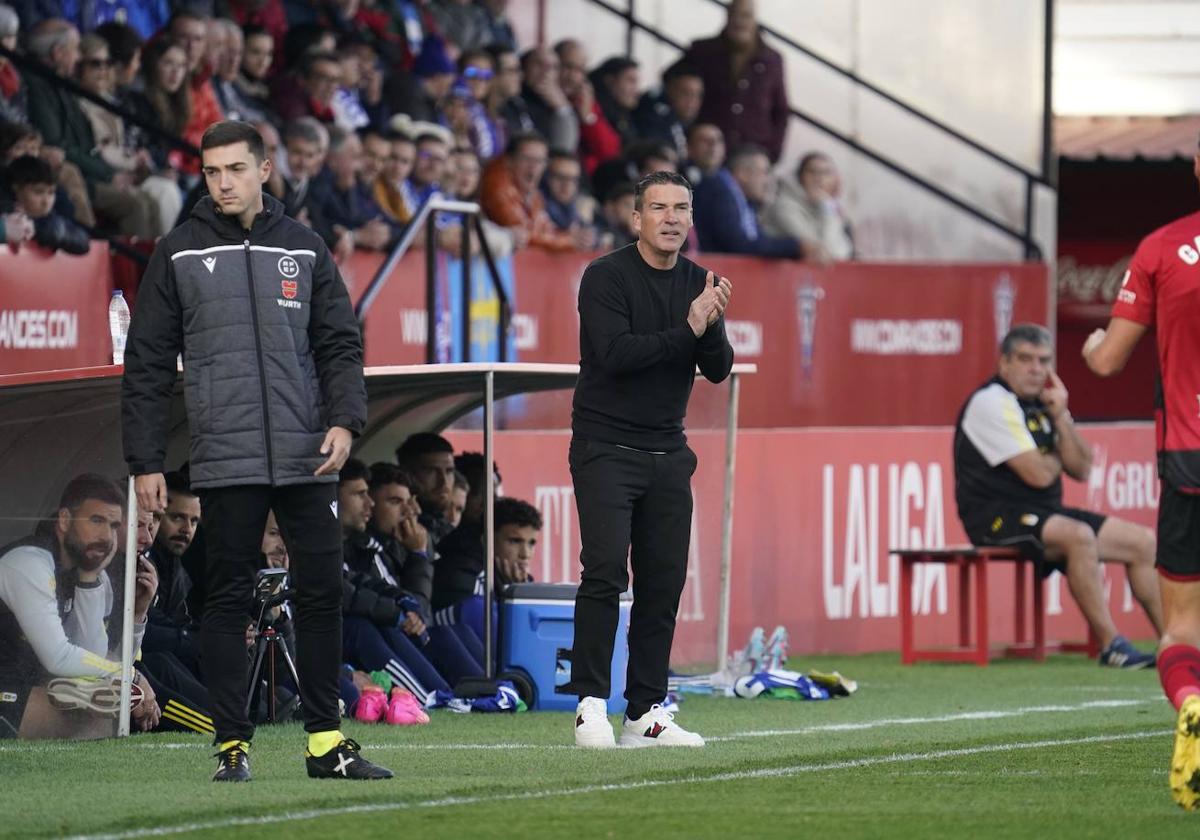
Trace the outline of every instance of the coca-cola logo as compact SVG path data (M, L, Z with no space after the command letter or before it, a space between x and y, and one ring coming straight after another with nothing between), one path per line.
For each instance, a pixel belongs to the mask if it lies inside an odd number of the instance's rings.
M1121 286L1126 271L1131 260L1130 255L1114 263L1105 265L1079 265L1074 257L1067 256L1060 259L1057 265L1056 285L1060 302L1064 301L1088 303L1110 303L1114 301Z

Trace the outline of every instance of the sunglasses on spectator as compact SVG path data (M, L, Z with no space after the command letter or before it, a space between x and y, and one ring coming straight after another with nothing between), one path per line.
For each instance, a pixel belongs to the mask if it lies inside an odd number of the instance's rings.
M110 59L89 58L82 60L81 64L85 67L94 68L109 68L115 63Z
M426 150L422 150L418 152L417 157L424 160L433 159L442 162L446 162L449 156Z
M463 70L462 75L464 79L471 80L475 80L488 81L494 78L494 73L492 69L469 66Z

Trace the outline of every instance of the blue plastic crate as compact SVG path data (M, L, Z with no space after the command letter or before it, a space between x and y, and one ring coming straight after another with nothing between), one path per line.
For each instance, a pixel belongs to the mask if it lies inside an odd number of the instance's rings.
M528 583L508 586L500 593L499 608L500 616L499 649L500 671L520 671L526 673L537 694L531 708L538 710L574 711L578 698L572 693L560 693L559 689L567 684L571 678L569 657L574 637L574 603L577 587L573 584L553 584ZM627 705L624 696L628 655L628 630L632 598L627 593L621 598L611 673L611 693L608 699L609 714L622 713Z

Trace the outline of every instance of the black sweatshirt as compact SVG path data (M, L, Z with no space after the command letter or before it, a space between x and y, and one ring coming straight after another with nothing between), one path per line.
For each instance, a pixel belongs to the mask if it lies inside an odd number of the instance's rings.
M717 384L729 376L734 353L727 339L722 317L697 340L686 320L691 302L703 291L707 271L681 255L673 269L657 270L646 263L633 243L594 260L584 272L579 293L581 369L573 400L573 436L650 451L672 451L686 445L683 422L697 366L707 379Z

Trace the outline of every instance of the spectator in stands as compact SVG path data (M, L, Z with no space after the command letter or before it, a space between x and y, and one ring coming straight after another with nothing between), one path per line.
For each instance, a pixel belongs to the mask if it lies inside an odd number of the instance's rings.
M476 104L470 89L465 83L458 82L451 89L442 106L442 124L452 134L452 147L462 146L475 149L475 129L473 108Z
M441 194L440 185L448 163L450 143L448 138L440 131L420 134L416 141L416 156L413 168L405 184L406 200L413 208L418 209L433 196Z
M535 48L527 51L520 57L523 80L520 95L534 130L547 140L552 147L569 150L578 148L579 138L579 121L574 109L562 89L559 80L559 60L554 52L545 48Z
M414 63L411 73L393 73L384 83L384 97L388 102L391 113L406 113L416 121L439 122L441 103L448 93L456 78L456 66L447 53L443 40L435 35L425 35L421 52Z
M802 158L794 176L780 179L775 199L765 210L762 229L769 235L790 237L801 241L806 258L823 264L853 259L854 249L851 227L840 201L841 183L837 169L832 159L824 153L810 152Z
M356 135L334 125L329 128L329 144L326 160L327 170L314 187L321 205L322 214L339 238L349 233L356 248L374 251L387 250L399 235L399 226L387 220L371 194L371 190L358 177L362 161L361 142Z
M329 147L329 131L314 117L302 117L287 123L283 138L286 155L288 175L285 180L285 197L283 201L286 214L308 226L322 237L339 262L346 259L353 253L354 241L348 231L335 232L331 223L325 218L320 197L314 189L314 181L322 170Z
M482 191L482 208L490 220L504 227L518 227L523 230L529 245L551 251L590 250L596 243L593 229L581 225L570 231L557 231L546 210L545 203L538 186L548 162L548 148L545 140L536 134L515 136L510 142L505 155L489 164L484 173Z
M267 180L264 185L267 191L281 202L285 200L287 189L283 169L280 163L286 156L283 151L281 137L277 129L269 122L264 121L251 123L263 138L265 154L272 162L272 168Z
M11 247L15 247L25 242L32 240L35 234L34 222L22 211L14 210L0 214L0 238L3 242Z
M363 64L356 46L342 46L336 53L340 67L340 82L333 95L332 106L335 124L349 131L357 131L369 125L372 121L366 110L359 90L363 80Z
M103 160L116 171L130 174L139 191L146 195L154 210L151 227L152 237L163 235L173 227L182 207L182 197L173 172L169 177L156 174L161 168L149 150L135 146L135 140L142 132L127 132L125 121L114 112L92 101L80 99L78 103L90 122L97 149ZM114 105L120 105L114 90L114 76L107 41L95 34L87 34L81 41L81 57L78 81L83 88Z
M95 223L87 193L87 188L78 167L64 160L62 149L44 146L39 132L29 124L0 122L0 164L6 165L16 158L25 155L38 157L47 162L55 173L58 186L55 205L58 214L72 219L84 227L92 227ZM7 201L12 199L11 191L4 193L3 179L0 179L0 193Z
M622 141L621 137L608 121L596 97L593 85L587 74L588 57L584 45L576 39L564 39L554 47L560 63L560 85L575 110L580 128L580 136L578 150L582 166L589 176L604 162L620 157Z
M517 42L513 29L507 17L507 8L510 0L479 0L479 4L484 10L487 16L489 35L488 39L485 43L489 46L503 48L515 51Z
M97 212L113 220L123 234L144 238L152 237L151 219L154 209L149 197L137 191L130 174L114 170L98 153L91 126L76 97L57 85L37 75L28 80L30 121L40 132L45 143L63 150L66 159L80 168L92 194L92 203ZM58 19L49 19L38 25L31 34L28 46L30 53L45 66L64 78L74 78L80 56L78 31L68 22Z
M24 123L28 121L27 101L27 92L18 70L6 57L0 56L0 120L16 123ZM20 26L20 20L11 6L0 4L0 45L10 51L16 51Z
M497 148L503 148L509 138L517 134L535 132L536 128L526 105L520 94L523 83L521 63L514 48L493 47L488 50L494 61L495 75L489 96L485 103L489 115L500 128L500 144Z
M474 147L480 158L486 163L503 151L503 131L497 118L490 113L489 106L495 85L495 60L489 52L483 49L464 52L459 59L459 72L462 83L469 88L473 101L472 112Z
M385 138L380 130L371 127L367 127L357 133L362 147L359 177L372 192L390 153L390 142Z
M710 123L697 122L691 125L687 133L687 153L681 171L695 187L703 180L716 174L725 163L726 150L724 136L720 128Z
M549 156L549 160L541 187L547 213L558 230L569 231L580 225L590 225L593 203L585 201L580 189L582 171L579 160L574 154L564 151L552 151Z
M186 53L182 45L164 37L149 43L144 49L142 59L142 90L129 90L121 102L144 121L158 126L171 135L182 138L193 115L192 92L187 82L187 62ZM154 164L153 169L164 177L171 178L170 173L182 168L183 152L169 145L164 138L134 127L128 127L131 142L148 151Z
M726 26L719 36L694 42L684 56L684 61L701 72L704 86L703 101L698 118L701 122L712 123L722 129L726 141L731 147L752 142L765 148L772 162L779 160L790 114L782 56L764 42L756 20L754 0L733 0L729 6Z
M482 165L478 155L471 148L459 148L450 154L454 176L448 191L450 197L465 201L480 202L480 193ZM480 221L489 247L494 258L500 259L510 255L516 249L526 244L524 229L519 227L506 228L483 216ZM471 243L476 244L474 238Z
M637 129L633 117L633 111L638 105L640 94L640 70L637 62L624 56L614 56L606 60L589 75L595 91L596 99L607 121L621 138L622 148L626 147L638 138Z
M30 156L15 158L8 166L8 180L15 197L12 207L6 209L7 214L22 214L33 224L34 230L33 240L39 245L52 251L62 250L72 254L86 254L90 245L88 234L73 221L54 212L56 185L51 167L42 159ZM14 234L28 232L19 219L13 219ZM6 235L9 221L6 216Z
M374 188L374 198L384 214L397 224L408 225L417 209L409 203L406 186L416 160L416 144L409 135L393 131L386 134L389 150Z
M342 82L342 66L334 52L312 52L304 56L297 84L275 98L278 114L285 120L289 121L305 116L310 116L327 125L333 124L335 116L333 105L335 95Z
M280 119L272 107L270 87L267 82L273 63L275 43L271 33L259 26L246 26L243 30L243 45L242 59L237 77L233 82L233 87L249 120L256 121L268 120L278 123Z
M1123 564L1129 585L1158 635L1162 634L1162 608L1155 564L1156 540L1153 530L1116 517L1062 506L1062 475L1088 482L1093 453L1068 412L1068 391L1053 369L1053 338L1043 326L1021 323L1008 331L1001 344L997 375L969 395L957 423L954 444L956 503L965 530L974 545L1009 545L1040 562L1044 574L1064 571L1073 597L1103 649L1099 660L1101 665L1131 669L1154 667L1155 655L1140 652L1118 633L1108 607L1101 563Z
M0 660L3 664L5 703L0 704L0 731L25 737L69 737L82 718L55 715L44 685L53 677L91 677L104 689L120 671L119 652L113 650L105 622L114 591L105 567L111 562L122 526L125 498L119 487L99 475L76 475L65 487L54 517L40 525L33 535L9 547L0 557ZM134 602L134 646L140 645L148 608L158 590L152 567L139 566ZM146 730L157 724L159 712L152 690L143 678L134 678L146 697L133 711L133 726ZM111 732L111 720L103 723Z
M492 42L491 19L487 12L472 0L433 0L429 8L438 31L448 40L464 51L486 47Z
M189 484L186 476L177 471L165 475L167 487L167 505L148 556L155 568L159 582L159 593L149 612L143 650L147 653L159 653L172 655L198 679L200 672L199 624L189 611L188 598L192 588L192 580L183 565L183 557L191 545L199 527L201 512L200 500Z
M633 228L633 217L636 187L632 182L624 181L614 185L606 195L601 210L601 214L596 226L599 238L599 251L611 251L636 241L637 236Z
M715 176L704 179L695 191L694 215L696 231L701 249L708 251L779 258L799 258L802 254L801 244L796 238L769 236L761 230L758 215L769 186L770 164L766 151L759 146L743 145L733 150L725 166Z
M643 138L655 139L674 145L678 161L688 157L687 129L695 122L703 101L704 85L702 74L695 68L679 60L664 71L662 89L658 94L647 93L643 95L634 114L634 121L638 135Z
M189 119L182 133L184 139L198 148L204 131L210 126L224 117L211 82L213 68L206 66L205 62L208 46L208 18L190 11L181 11L174 14L167 29L168 36L183 48L186 58L187 84L190 90L192 107ZM186 157L181 160L181 171L194 178L199 172L199 157Z
M446 511L449 504L453 483L454 464L453 447L444 437L434 433L415 433L407 438L396 450L396 459L399 466L412 477L421 512L419 520L432 539L434 547L451 530L446 519Z
M113 21L96 28L95 33L104 39L108 45L110 57L113 65L113 81L114 91L118 97L122 97L137 81L141 67L142 49L144 40L137 30L127 24Z
M213 71L212 84L218 103L227 119L236 119L249 122L265 118L265 114L243 99L237 85L245 46L242 29L234 22L225 18L214 18L209 22L210 58Z

